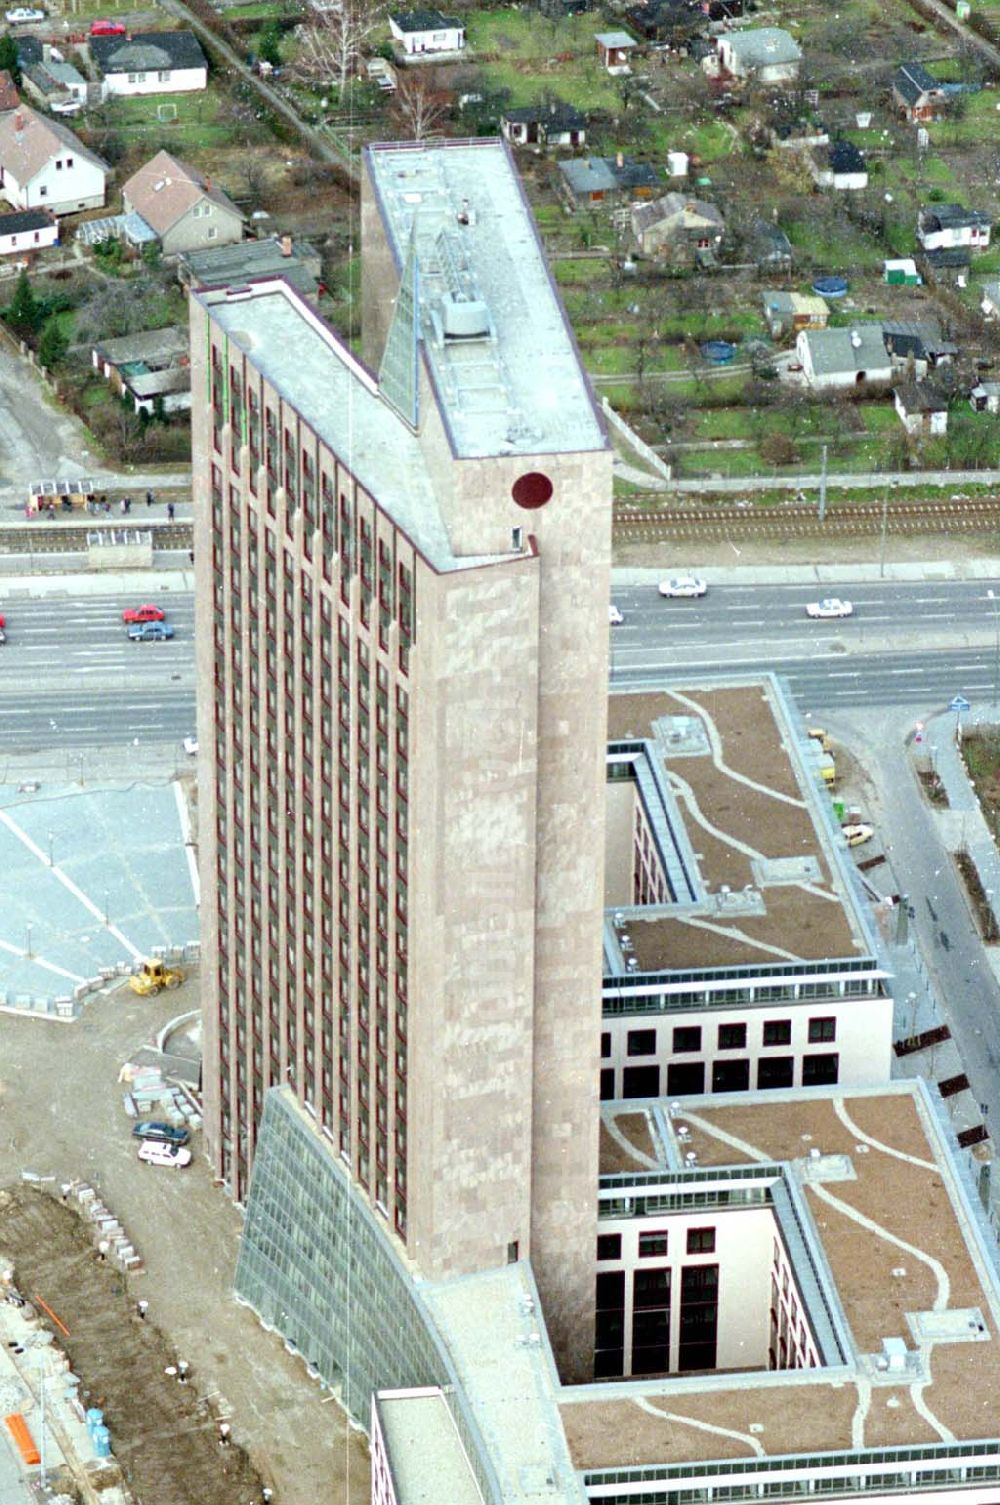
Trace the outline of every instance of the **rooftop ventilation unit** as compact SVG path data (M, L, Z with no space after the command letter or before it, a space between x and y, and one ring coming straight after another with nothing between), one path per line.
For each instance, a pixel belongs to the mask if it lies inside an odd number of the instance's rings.
M819 1161L822 1157L822 1152L819 1147L810 1147L808 1154L809 1160L813 1162Z
M626 971L631 974L633 974L639 971L639 962L637 958L633 956L629 956L626 961Z
M676 1135L679 1140L686 1141L690 1139L690 1128L685 1124L678 1124L676 1127Z
M445 341L450 342L487 339L492 334L488 307L482 299L469 298L460 293L448 292L442 296L440 307L441 328Z
M668 1113L671 1118L674 1118L681 1110L681 1103L675 1100L670 1103L668 1107Z
M696 1165L698 1161L697 1151L691 1150L686 1152L684 1157L685 1165L689 1167L692 1167Z
M621 929L625 923L625 917L623 911L616 911L613 917L613 921L614 925L617 929Z

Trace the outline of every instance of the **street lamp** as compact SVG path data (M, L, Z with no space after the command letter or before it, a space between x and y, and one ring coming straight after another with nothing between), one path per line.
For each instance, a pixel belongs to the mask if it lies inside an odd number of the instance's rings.
M887 484L883 499L881 526L880 555L880 578L884 578L887 543L889 494L898 484L898 480L890 479Z
M992 604L995 637L994 658L993 694L993 702L996 709L1000 700L1000 610L1000 601L993 590L989 589L987 593L987 598Z

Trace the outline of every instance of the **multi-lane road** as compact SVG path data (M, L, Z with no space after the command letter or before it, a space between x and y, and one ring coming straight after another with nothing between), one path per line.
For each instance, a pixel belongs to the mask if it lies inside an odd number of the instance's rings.
M615 680L653 679L682 672L687 677L724 671L749 672L769 668L787 677L797 698L811 706L892 705L935 706L959 693L976 702L994 698L1000 658L1000 582L995 603L983 582L883 582L857 585L711 585L705 598L690 600L661 599L654 583L615 590L615 600L625 616L623 624L612 629L612 670ZM812 622L805 617L805 605L824 594L852 600L856 613L849 619Z
M712 584L706 597L695 601L661 599L654 583L618 588L614 596L626 619L611 632L613 677L619 682L772 669L787 676L800 703L812 710L864 705L912 706L916 714L938 707L959 693L979 703L994 699L1000 667L1000 582L994 604L983 582L827 584L823 592L852 599L856 615L843 621L808 622L804 605L821 593L809 585L756 586ZM121 610L140 598L101 595L13 598L0 605L7 618L7 645L0 649L0 751L11 753L50 747L90 747L179 741L194 728L193 598L189 592L172 591L153 597L168 610L176 635L170 643L130 643L121 622Z
M123 746L136 742L178 742L194 729L195 676L193 646L193 596L189 593L174 592L152 596L166 611L177 636L169 642L131 643L120 616L125 606L141 604L142 596L55 596L38 599L8 598L0 606L7 623L6 645L0 648L0 752L9 754L56 748Z

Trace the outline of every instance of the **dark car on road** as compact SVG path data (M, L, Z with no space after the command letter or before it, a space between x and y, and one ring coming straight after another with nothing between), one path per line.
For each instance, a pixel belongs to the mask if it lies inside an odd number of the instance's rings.
M133 1125L132 1132L133 1137L147 1141L177 1146L185 1146L190 1139L189 1131L183 1127L177 1127L161 1121L140 1121Z
M174 635L174 630L171 625L161 622L150 622L129 626L127 631L128 639L133 642L146 642L151 641L160 642L170 640Z

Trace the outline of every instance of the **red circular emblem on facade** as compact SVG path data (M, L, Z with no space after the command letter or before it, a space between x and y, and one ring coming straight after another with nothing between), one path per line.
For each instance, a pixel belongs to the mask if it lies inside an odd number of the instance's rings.
M548 476L539 472L532 472L521 475L512 485L512 496L517 505L525 509L538 509L549 501L553 493L553 485Z

